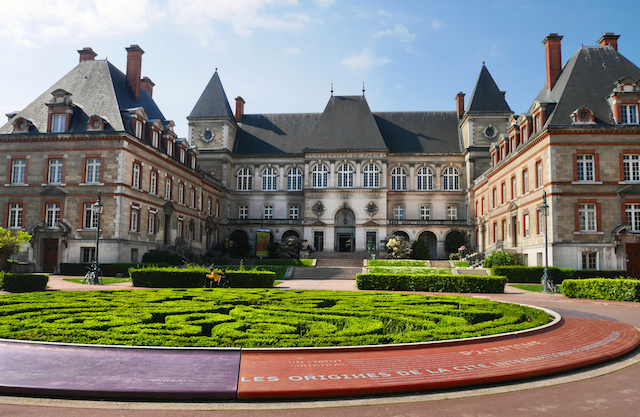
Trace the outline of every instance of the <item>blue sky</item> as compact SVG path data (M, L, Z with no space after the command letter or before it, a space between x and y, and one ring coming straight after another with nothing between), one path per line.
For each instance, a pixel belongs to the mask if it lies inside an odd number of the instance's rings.
M0 0L0 90L0 114L22 109L79 63L77 50L89 45L98 53L97 59L107 59L125 72L127 46L138 43L144 50L142 73L155 81L154 97L166 117L175 121L178 135L187 136L187 117L217 67L232 108L237 95L244 97L246 113L322 112L329 98L332 82L335 95L359 95L364 81L368 103L373 111L406 111L455 110L455 96L460 90L469 98L484 61L501 90L507 90L506 100L516 113L525 112L545 82L544 37L551 32L563 35L562 50L564 63L583 45L594 45L605 31L620 35L619 52L640 66L640 26L637 22L638 1L632 0L609 2L586 0L579 2L557 0L431 1L410 0L382 1L306 0L25 0Z

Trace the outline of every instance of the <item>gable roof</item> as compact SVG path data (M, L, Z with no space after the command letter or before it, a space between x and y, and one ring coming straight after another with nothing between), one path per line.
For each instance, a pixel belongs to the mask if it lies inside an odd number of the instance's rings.
M130 109L143 107L150 119L159 119L166 127L166 120L150 95L144 90L140 89L140 98L137 102L126 85L126 75L106 60L83 61L21 111L14 115L5 125L0 128L0 134L9 134L13 132L13 121L20 117L27 119L32 123L35 132L45 133L47 129L48 108L46 104L52 100L52 92L59 89L69 92L73 108L73 115L68 133L77 133L86 132L88 118L96 114L106 121L105 131L127 132L131 133L129 123L125 122L123 112Z
M544 87L535 100L541 102L548 101L557 103L546 123L547 126L559 126L572 124L571 114L580 107L588 107L594 114L597 125L615 124L615 119L607 98L613 91L616 81L625 76L630 76L640 80L640 69L610 46L581 47L565 65L557 81L550 91Z
M505 112L510 113L512 112L504 97L503 92L501 92L485 65L483 64L481 71L468 104L467 113L486 113Z
M225 117L234 118L234 114L232 112L217 71L216 70L187 119L194 118L204 118Z

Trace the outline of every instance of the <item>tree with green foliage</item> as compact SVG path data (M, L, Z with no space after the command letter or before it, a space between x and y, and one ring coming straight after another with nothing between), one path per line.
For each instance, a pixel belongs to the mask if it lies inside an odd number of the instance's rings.
M424 239L418 239L414 241L411 247L412 249L412 258L415 259L426 260L430 258L430 249L428 245Z
M483 261L483 267L490 268L500 266L518 265L519 263L516 257L502 251L494 251L490 256L486 257Z
M411 245L403 236L390 235L385 246L387 251L388 258L397 259L405 259L410 258L412 252Z
M447 236L445 240L445 251L448 253L458 252L458 248L459 248L467 243L467 239L466 235L462 232L458 230L452 230Z
M0 270L4 270L8 258L16 251L20 248L22 244L31 241L32 236L26 232L22 231L13 231L0 227Z
M277 251L279 258L286 259L298 259L300 251L303 246L302 241L298 238L294 236L286 237L281 243Z

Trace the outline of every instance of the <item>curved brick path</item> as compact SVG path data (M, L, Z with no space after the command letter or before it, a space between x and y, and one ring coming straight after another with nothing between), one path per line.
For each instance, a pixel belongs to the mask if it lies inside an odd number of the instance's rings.
M513 407L530 415L571 415L579 409L581 416L600 415L605 412L609 417L627 415L638 407L632 404L639 391L634 388L640 374L640 365L635 365L610 375L553 388L544 388L497 396L444 402L429 403L428 407L436 416L465 415L471 416L512 415ZM517 292L510 294L486 296L498 300L549 306L560 312L567 318L560 328L572 332L570 339L581 338L579 328L587 328L586 334L596 342L587 344L579 343L576 349L568 349L553 334L557 329L547 332L545 343L555 346L559 342L554 356L545 359L573 357L580 357L580 361L587 362L598 356L601 348L606 346L614 355L622 353L625 343L633 344L632 340L637 338L637 332L631 327L609 319L620 319L636 326L640 324L640 311L635 303L625 303L579 300L568 300L563 297ZM460 355L470 357L484 358L482 364L498 364L501 369L534 365L543 361L532 359L537 357L530 354L506 361L504 355L509 351L522 353L537 346L532 345L528 348L512 349L513 341L504 339L501 352L499 346L488 347L489 351L481 355L500 356L500 362L491 361L477 353ZM331 412L336 415L377 416L433 415L417 411L425 408L419 403L408 403L389 406L357 407ZM5 402L17 402L12 399L4 401L0 399L0 415L78 415L85 413L64 407L45 410L39 407L9 404ZM171 405L161 406L152 411L136 410L123 410L117 413L123 416L172 415L194 415L189 412L179 414L175 412L164 413L156 409L171 409L176 407ZM270 412L266 411L255 411L250 415L303 415L307 416L326 415L327 410L310 410ZM423 366L424 369L399 370L406 379L423 377L409 371L422 372L432 368ZM250 394L252 389L244 389L243 384L249 384L249 374L240 383L240 393ZM91 415L113 415L113 410L92 410ZM481 366L469 369L469 364L456 367L470 371L487 369ZM218 415L247 415L247 413L228 411ZM118 409L137 408L125 405L114 405ZM481 413L481 410L492 410L497 414ZM592 311L608 317L593 317ZM555 392L564 392L561 398L556 398ZM377 362L388 365L388 360L384 359ZM619 402L607 404L609 398ZM528 405L523 398L530 398ZM594 324L600 333L594 332ZM387 370L399 372L387 366ZM469 413L461 414L466 409ZM483 352L485 348L476 351Z

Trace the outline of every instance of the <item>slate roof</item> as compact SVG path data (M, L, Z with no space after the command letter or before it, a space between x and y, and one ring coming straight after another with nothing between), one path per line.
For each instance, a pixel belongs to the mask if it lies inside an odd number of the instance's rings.
M165 118L150 95L141 88L140 93L140 100L136 101L126 85L126 75L106 60L95 60L82 62L25 108L14 116L4 125L0 129L0 134L10 134L13 130L12 121L21 116L30 121L34 126L31 131L35 133L45 133L47 129L47 115L48 109L46 105L53 97L51 93L57 89L63 89L70 93L74 109L69 133L85 133L89 116L98 115L106 121L105 131L127 132L132 133L128 123L124 118L122 111L133 108L143 107L150 119L158 119L166 126Z
M467 109L467 113L484 113L505 112L510 113L512 112L504 97L504 95L497 86L493 78L484 64L483 65L480 74L468 104Z
M227 117L231 118L235 117L231 109L217 71L215 72L201 95L187 119L194 118Z
M234 153L241 155L268 155L301 154L305 151L316 150L388 150L392 153L460 153L461 149L458 132L458 118L456 112L386 112L372 113L364 96L332 96L323 113L266 114L256 115L244 115L238 123L240 128L235 142Z
M587 107L594 112L596 125L611 125L615 124L614 116L607 98L613 91L616 81L625 76L631 76L640 81L640 69L611 47L607 46L581 47L565 65L553 88L549 91L544 87L535 100L540 101L552 101L557 103L546 123L547 126L555 126L572 125L571 114L580 107Z

